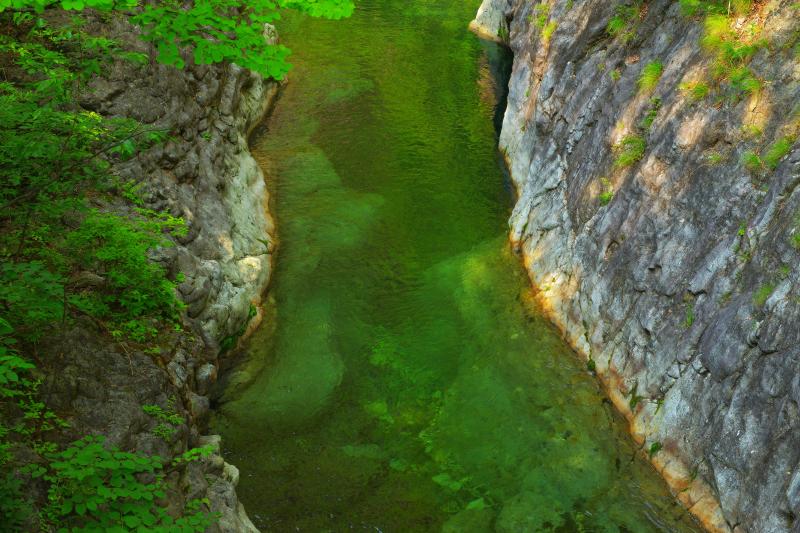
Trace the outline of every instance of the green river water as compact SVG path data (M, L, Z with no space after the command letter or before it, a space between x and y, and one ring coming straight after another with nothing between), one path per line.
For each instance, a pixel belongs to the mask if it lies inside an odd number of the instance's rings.
M497 106L502 106L502 71L508 67L507 51L473 37L465 28L477 9L479 0L359 0L353 18L334 22L289 15L279 26L283 42L294 50L294 68L274 112L252 145L270 183L280 238L271 293L274 314L250 341L244 360L230 374L212 426L223 435L226 458L243 470L238 492L253 520L263 531L502 532L637 532L698 530L650 466L638 458L626 431L583 364L531 305L529 284L518 259L508 250L506 222L513 198L496 147Z

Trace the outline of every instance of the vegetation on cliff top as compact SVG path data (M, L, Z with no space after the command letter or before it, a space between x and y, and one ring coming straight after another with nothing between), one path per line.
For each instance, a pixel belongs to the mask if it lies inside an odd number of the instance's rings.
M169 234L178 235L185 231L182 220L146 209L136 193L139 183L123 181L113 173L113 165L169 138L171 132L151 129L123 117L105 117L80 107L75 96L89 80L114 61L146 62L148 57L125 48L121 43L87 32L88 21L121 16L140 28L140 37L152 44L158 61L181 69L187 60L202 64L234 62L268 77L282 78L289 69L287 48L265 42L264 24L279 19L279 8L293 8L315 16L341 18L353 12L351 0L216 0L195 3L124 0L0 0L0 207L0 466L0 522L10 528L81 531L96 530L204 530L211 518L200 502L191 503L184 518L173 519L156 502L164 498L164 474L198 455L195 451L171 461L105 447L101 438L87 437L64 448L55 443L68 424L44 405L37 394L43 378L35 363L48 363L48 356L36 344L45 331L59 332L79 316L92 321L113 338L147 347L161 328L181 328L181 305L174 290L181 277L169 278L163 266L147 259L153 249L170 245ZM22 487L35 481L47 496L38 500Z

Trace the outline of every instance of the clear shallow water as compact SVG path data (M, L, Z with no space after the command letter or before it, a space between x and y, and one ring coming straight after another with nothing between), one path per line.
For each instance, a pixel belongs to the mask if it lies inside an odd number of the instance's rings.
M497 153L494 126L499 91L490 71L501 69L502 49L476 39L464 29L478 7L478 0L361 0L352 19L334 22L291 17L280 26L283 41L296 51L291 79L254 150L270 179L281 241L271 293L276 302L274 328L259 331L225 392L213 426L223 435L227 458L243 470L238 492L255 524L265 531L491 532L583 531L612 532L696 531L685 512L674 502L654 470L635 457L633 445L585 367L530 305L529 282L505 242L511 197Z

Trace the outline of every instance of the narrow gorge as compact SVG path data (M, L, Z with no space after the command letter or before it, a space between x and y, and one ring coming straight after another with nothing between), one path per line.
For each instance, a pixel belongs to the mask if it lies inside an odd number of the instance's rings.
M89 0L0 0L0 523L0 531L412 532L485 533L799 533L800 515L800 5L796 0L331 0L153 2Z

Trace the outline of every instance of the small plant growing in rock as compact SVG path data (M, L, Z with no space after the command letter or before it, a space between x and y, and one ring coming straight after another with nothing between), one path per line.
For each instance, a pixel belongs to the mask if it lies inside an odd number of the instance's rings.
M549 13L550 8L548 4L541 3L534 6L534 11L535 17L533 17L533 21L536 27L542 30L546 25L548 21Z
M758 172L763 169L764 165L763 161L759 155L753 151L747 151L742 155L741 161L745 168L751 172L754 173Z
M601 178L601 182L603 189L598 196L599 202L600 200L600 205L604 206L610 203L614 196L614 191L613 187L611 183L606 177Z
M715 57L710 71L717 82L727 82L734 98L741 94L751 94L760 90L762 85L760 81L748 66L750 61L756 52L768 44L765 39L758 39L754 37L756 28L752 27L749 35L745 35L734 30L732 18L726 14L714 13L708 15L704 22L704 35L700 44Z
M764 306L766 302L775 290L775 286L771 282L760 287L756 292L753 297L753 302L756 307L760 308Z
M618 168L626 168L634 164L642 159L646 150L647 142L641 135L631 134L624 137L616 147L618 154L614 166Z
M497 35L500 40L506 42L509 40L509 30L503 26L500 26L497 31Z
M796 140L796 136L790 135L782 138L775 142L767 151L763 159L765 166L771 170L775 170L783 158L788 154Z
M724 162L725 156L721 153L717 151L710 151L705 154L705 160L708 165L712 166L716 166Z
M663 446L661 442L657 441L654 441L649 448L648 453L650 459L652 459L657 453L663 449Z
M661 107L662 103L661 99L656 97L657 98L651 98L650 105L644 118L641 124L641 128L645 130L649 130L654 122L656 118Z
M643 398L642 396L638 395L638 383L636 383L632 389L629 400L629 408L633 411L635 410L636 406L640 403Z
M695 320L695 316L694 305L692 302L688 302L686 308L686 315L684 323L684 327L687 329L691 327Z
M542 41L546 44L550 41L557 27L557 21L549 21L542 30Z
M655 89L663 73L664 67L662 61L654 61L647 64L644 68L637 82L640 92L645 93L650 93Z
M624 42L631 40L635 35L635 29L631 28L640 16L644 2L641 0L637 0L631 5L621 4L616 7L614 14L607 24L606 29L607 34L614 38L621 37Z
M711 90L708 84L702 81L683 82L678 88L690 99L695 102L705 99Z
M175 410L168 411L157 405L142 405L143 412L151 416L160 422L153 428L152 433L156 436L161 438L165 441L170 442L176 430L176 427L185 421ZM170 399L169 403L170 409L174 409L174 399Z

